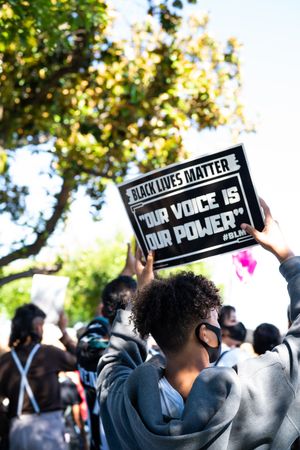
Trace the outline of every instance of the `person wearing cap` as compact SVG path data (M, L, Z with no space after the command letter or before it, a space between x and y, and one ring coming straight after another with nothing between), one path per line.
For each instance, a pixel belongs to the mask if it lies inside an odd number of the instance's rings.
M236 368L210 366L219 356L221 345L221 334L218 317L221 300L216 286L204 277L188 272L178 273L166 279L154 279L153 268L154 255L150 252L144 265L137 255L136 270L138 281L138 291L131 309L118 311L112 330L110 343L99 363L98 370L97 390L101 405L101 415L110 450L197 450L201 449L220 450L288 450L300 432L300 416L299 411L300 393L299 378L300 338L300 257L296 257L285 241L267 205L261 201L265 216L265 227L261 232L246 224L240 226L264 248L274 254L280 263L280 271L288 283L288 291L290 296L292 325L282 343L260 358L251 358L238 364ZM166 356L166 367L157 367L148 362L144 363L147 353L144 339L150 332Z

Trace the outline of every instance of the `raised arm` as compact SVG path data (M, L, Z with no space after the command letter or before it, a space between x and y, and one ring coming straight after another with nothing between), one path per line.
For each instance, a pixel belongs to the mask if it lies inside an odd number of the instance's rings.
M76 355L76 342L74 342L67 332L68 320L68 319L63 309L59 314L59 318L57 324L62 334L60 341L71 354Z
M237 369L241 385L241 397L240 408L233 422L232 431L232 436L239 436L239 442L247 442L249 448L266 447L277 449L289 448L292 443L299 434L300 424L299 414L300 396L300 314L300 256L295 256L285 239L277 223L273 218L269 208L263 200L259 201L265 214L265 226L261 232L246 224L241 225L242 229L246 230L263 248L275 255L280 263L279 270L288 283L293 323L281 344L257 358L250 358L238 364ZM267 280L261 294L271 310L275 307L273 295L268 294L269 288ZM265 443L261 447L258 443L258 435L260 443ZM269 280L270 285L273 280Z
M136 260L133 253L132 252L130 243L127 243L127 252L125 264L120 274L122 276L129 276L131 277L135 275L135 268Z

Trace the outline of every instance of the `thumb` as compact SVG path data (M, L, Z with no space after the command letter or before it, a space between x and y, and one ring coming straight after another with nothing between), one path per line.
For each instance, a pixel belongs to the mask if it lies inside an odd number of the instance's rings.
M244 223L243 222L240 226L242 230L246 231L247 233L256 239L257 239L258 236L257 236L259 232L253 227L251 225Z

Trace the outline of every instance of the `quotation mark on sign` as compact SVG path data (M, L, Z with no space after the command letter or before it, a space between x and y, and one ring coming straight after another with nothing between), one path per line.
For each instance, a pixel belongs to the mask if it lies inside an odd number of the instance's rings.
M242 207L238 209L234 209L233 212L235 216L239 216L237 215L242 214L244 213L244 209Z

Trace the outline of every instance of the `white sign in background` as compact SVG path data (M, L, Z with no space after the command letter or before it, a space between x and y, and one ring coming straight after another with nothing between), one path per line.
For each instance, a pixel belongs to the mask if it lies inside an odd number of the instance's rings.
M50 323L57 323L59 317L59 313L63 310L66 291L69 280L69 278L60 276L37 274L33 276L31 294L31 302L35 304L44 311L47 316L46 321Z

